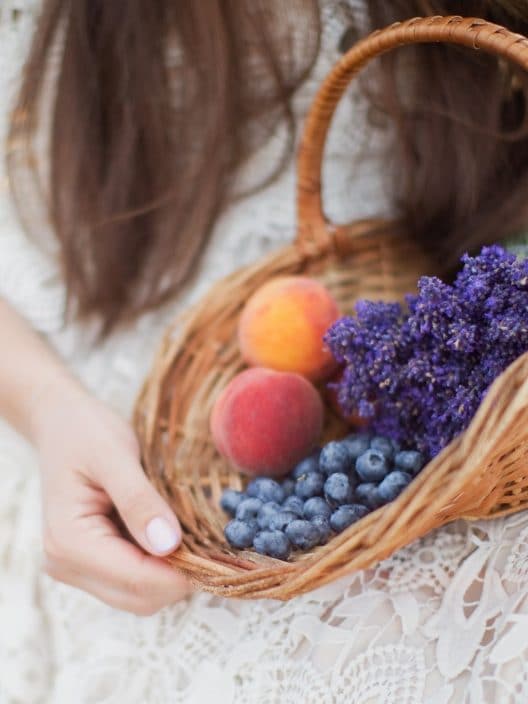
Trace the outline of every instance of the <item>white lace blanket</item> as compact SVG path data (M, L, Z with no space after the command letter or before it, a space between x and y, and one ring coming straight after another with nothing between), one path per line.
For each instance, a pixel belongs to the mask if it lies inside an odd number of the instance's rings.
M287 603L225 601L203 594L153 617L142 619L112 610L79 591L55 583L40 574L39 489L35 458L29 447L3 424L0 428L0 704L206 704L456 704L528 703L528 515L520 514L506 520L468 524L461 522L436 532L405 549L372 571L361 573ZM276 184L230 209L218 222L213 241L203 262L197 286L172 307L143 318L132 332L115 336L96 351L89 351L82 329L62 327L64 293L55 265L23 236L7 196L5 178L0 171L0 291L54 344L94 392L127 415L137 388L149 365L156 340L176 309L200 295L214 280L291 239L294 226L294 173L291 167ZM364 107L354 94L342 107L327 154L326 199L329 212L343 220L379 213L385 206L375 160L365 160L360 177L353 181L346 169L352 155L374 147L366 139ZM7 112L30 35L37 0L0 0L0 138L5 132ZM347 3L326 1L324 47L313 79L298 96L297 109L301 119L317 82L337 57L336 46L346 23ZM273 150L264 148L251 164L251 170L267 164Z

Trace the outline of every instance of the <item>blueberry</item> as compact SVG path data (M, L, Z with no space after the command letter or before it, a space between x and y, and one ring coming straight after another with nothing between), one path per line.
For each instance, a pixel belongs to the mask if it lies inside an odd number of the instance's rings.
M257 532L257 525L255 521L245 522L237 519L231 521L225 526L224 533L226 538L230 545L240 549L250 547L253 543L254 538Z
M356 502L367 506L372 509L378 508L383 502L378 495L377 484L373 483L361 483L356 486L354 493L354 497Z
M412 450L402 451L397 453L394 459L394 462L397 468L409 473L414 476L424 467L424 458L420 452Z
M288 478L282 481L282 487L284 494L285 498L291 496L294 492L295 486L295 482L292 478Z
M352 488L348 476L342 473L334 473L329 476L324 485L324 492L326 500L331 507L335 507L342 504L350 503L352 499Z
M331 535L331 530L329 522L329 519L321 515L317 515L311 519L310 523L317 528L319 532L319 544L322 545L328 542Z
M345 444L349 453L353 460L357 459L362 454L368 449L369 449L371 436L366 433L356 434L347 436L341 443Z
M286 528L286 535L293 545L303 550L310 549L318 544L321 536L320 530L308 520L295 520L288 524Z
M259 478L254 479L249 482L246 488L246 493L247 497L252 497L256 498L258 493L258 488L260 480L260 476Z
M248 496L259 498L263 503L271 501L282 503L285 497L284 491L278 482L270 478L264 477L258 477L250 482L247 487L246 492Z
M242 500L239 504L236 510L236 518L243 521L249 519L256 519L259 511L263 503L260 499L254 497L250 497Z
M369 509L365 506L360 504L349 504L338 507L332 514L329 521L332 529L336 532L341 532L351 525L359 520L369 513Z
M282 506L283 510L291 511L299 516L303 516L304 503L303 499L295 495L287 497Z
M375 449L379 451L384 455L390 463L394 455L394 445L392 441L388 438L381 436L376 436L371 440L370 445L370 449Z
M326 501L321 497L311 497L304 504L303 514L304 518L310 520L317 516L328 518L332 512L330 507Z
M385 477L378 487L377 491L380 497L384 502L388 502L394 500L408 485L412 479L412 477L409 473L398 470L394 470Z
M387 475L389 468L387 459L383 453L376 449L369 449L356 459L356 471L360 478L365 482L379 482Z
M319 454L313 454L299 462L294 469L291 475L293 479L297 479L311 472L319 472Z
M269 526L270 530L275 531L284 531L287 525L293 521L298 519L297 514L289 511L281 511L271 516L269 522Z
M319 464L321 472L327 475L338 472L345 473L351 470L354 464L353 457L349 451L347 442L330 441L322 450Z
M269 522L271 517L277 513L283 510L279 504L275 502L267 502L262 505L258 513L257 517L257 521L258 525L261 530L265 530L269 528Z
M253 545L256 551L262 554L270 556L278 559L285 560L288 558L291 550L291 544L287 537L281 531L263 531L256 534L253 541Z
M222 495L220 503L221 508L229 515L234 516L237 508L240 502L245 498L245 494L243 492L231 489L225 489Z
M324 476L317 472L311 472L308 474L300 476L296 483L295 494L300 498L305 500L314 496L320 495L322 491L324 483Z

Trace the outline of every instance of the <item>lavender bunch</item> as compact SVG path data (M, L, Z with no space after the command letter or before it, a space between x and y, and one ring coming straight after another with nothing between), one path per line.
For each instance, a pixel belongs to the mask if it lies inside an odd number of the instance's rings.
M357 409L362 417L370 419L373 430L378 434L387 436L403 445L416 447L430 459L467 427L493 380L511 363L528 349L528 260L519 260L500 246L484 247L479 257L462 257L463 267L451 286L434 277L420 278L417 295L406 296L406 304L361 301L356 304L356 316L342 318L331 327L325 338L336 360L345 367L340 383L334 385L340 405L347 414Z

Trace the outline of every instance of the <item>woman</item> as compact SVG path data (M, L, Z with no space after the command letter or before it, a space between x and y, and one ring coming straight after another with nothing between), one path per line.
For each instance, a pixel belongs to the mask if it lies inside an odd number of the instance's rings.
M370 27L419 14L460 13L458 2L421 2L251 1L172 2L69 0L20 1L0 8L1 53L7 66L4 90L11 88L37 9L41 15L9 128L8 164L12 190L2 194L0 304L0 412L36 449L36 458L7 426L0 433L3 464L0 515L2 545L0 689L6 701L193 702L218 701L386 702L525 701L523 642L516 628L526 620L527 580L521 551L527 524L522 515L492 524L462 524L438 532L394 556L387 564L285 604L227 602L196 593L159 558L175 549L181 539L177 517L143 477L134 435L125 420L160 333L175 312L227 272L290 239L294 228L291 140L319 81L346 46ZM367 77L362 94L356 91L331 140L325 184L328 212L345 219L399 210L415 233L443 262L452 265L461 251L519 230L527 222L524 80L494 59L442 49L415 49L415 63L388 56L375 84ZM464 14L484 15L527 33L528 17L523 2L481 2L464 3ZM385 194L379 168L384 144L394 156L398 187ZM41 575L37 464L40 468L45 573ZM343 166L361 156L362 182L350 184ZM39 242L22 239L12 204ZM409 89L403 102L395 86L403 68ZM42 185L48 212L31 211L39 202L34 187Z

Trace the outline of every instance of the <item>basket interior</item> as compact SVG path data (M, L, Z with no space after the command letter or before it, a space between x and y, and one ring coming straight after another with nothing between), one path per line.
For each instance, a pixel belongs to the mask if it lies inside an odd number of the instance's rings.
M321 281L332 292L343 314L351 313L357 299L394 300L415 289L417 277L424 273L425 259L404 236L396 225L379 229L366 222L362 227L340 228L336 233L334 250L321 257L302 257L292 246L270 258L262 267L242 270L215 288L192 316L192 324L183 330L186 342L175 359L169 351L167 355L169 364L160 387L159 407L154 426L150 428L152 443L145 458L152 479L176 510L185 530L185 542L194 553L209 558L234 560L269 561L253 552L234 551L224 542L223 529L228 519L219 506L220 496L226 487L241 489L249 480L234 469L214 450L209 431L209 416L216 399L231 379L246 367L239 354L236 336L238 317L248 296L272 276L291 274L309 275ZM348 428L327 407L323 441L346 434ZM292 561L309 559L311 552L292 556ZM179 337L174 333L173 344L178 345ZM171 338L164 344L171 347Z

